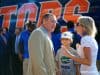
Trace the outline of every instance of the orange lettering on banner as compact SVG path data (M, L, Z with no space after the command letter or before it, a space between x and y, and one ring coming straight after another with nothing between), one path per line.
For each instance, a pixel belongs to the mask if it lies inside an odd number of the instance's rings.
M62 7L58 1L54 1L50 2L48 1L46 2L41 2L41 8L39 17L38 22L38 26L42 25L41 24L41 19L44 14L50 12L56 15L57 18L61 17L60 16Z
M18 13L17 22L16 26L19 27L23 27L25 23L26 15L28 12L28 16L27 19L31 21L36 21L37 11L38 10L35 4L33 3L26 3L28 4L24 4L19 10Z
M11 15L14 13L15 15L17 6L4 6L6 7L1 7L0 10L0 15L3 15L3 22L2 26L5 27L9 28Z
M79 7L78 8L78 12L76 13L83 13L81 12L87 13L89 8L89 4L90 5L88 1L89 0L72 0L70 1L66 4L64 13L64 17L63 17L65 21L67 21L71 20L75 22L77 21L77 19L80 15L79 14L75 14L75 8Z
M3 16L3 20L2 24L3 22L2 26L5 27L7 27L8 28L10 24L12 14L16 14L15 16L17 17L16 26L17 27L23 27L25 23L25 21L29 20L32 21L36 21L36 17L38 20L38 26L42 25L41 24L41 19L44 14L50 12L56 15L57 18L60 18L62 9L62 6L59 1L43 1L45 2L40 2L41 6L38 16L40 18L37 18L38 8L34 3L28 3L22 4L22 5L17 11L17 7L16 5L1 7L0 10L0 17L1 15ZM67 3L66 3L63 14L63 18L66 22L70 20L71 20L75 22L77 21L77 19L80 15L80 13L86 13L90 10L88 10L90 5L88 0L71 0ZM77 7L77 12L76 10ZM17 12L18 10L18 14ZM16 19L15 17L14 19Z

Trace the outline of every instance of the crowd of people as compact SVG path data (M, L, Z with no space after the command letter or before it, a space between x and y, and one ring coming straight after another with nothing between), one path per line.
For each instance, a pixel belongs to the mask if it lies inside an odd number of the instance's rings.
M16 26L15 31L14 33L10 32L7 28L2 28L1 26L0 31L0 60L1 58L0 65L0 75L23 75L23 72L26 71L27 67L27 60L29 56L28 53L28 40L31 33L36 27L36 22L27 21L25 24L25 29L19 28L21 27L17 27Z
M95 36L97 32L93 18L92 18L88 16L80 16L78 19L76 24L73 23L75 22L69 21L68 21L66 26L67 30L65 32L61 32L61 28L59 24L57 23L57 19L55 15L51 13L47 13L42 17L42 21L40 27L37 27L37 23L34 21L27 21L25 24L25 29L24 29L17 27L15 29L15 33L13 34L6 28L4 28L0 27L0 60L1 58L0 65L0 75L99 75L96 65L98 49L98 45L95 39Z

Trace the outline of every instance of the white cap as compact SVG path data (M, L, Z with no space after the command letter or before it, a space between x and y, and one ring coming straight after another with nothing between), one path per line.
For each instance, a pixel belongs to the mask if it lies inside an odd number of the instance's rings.
M72 42L73 38L73 34L71 32L67 31L68 32L64 32L61 34L61 38L70 39Z

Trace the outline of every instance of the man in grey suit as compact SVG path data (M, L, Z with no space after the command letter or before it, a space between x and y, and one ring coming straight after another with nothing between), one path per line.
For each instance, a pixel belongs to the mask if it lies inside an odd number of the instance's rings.
M49 13L48 13L44 15L42 19L42 25L40 27L33 31L30 37L28 42L29 52L29 57L28 70L27 75L56 75L55 63L54 59L53 50L53 45L51 39L51 32L53 32L56 26L56 22L57 22L56 18L53 14Z

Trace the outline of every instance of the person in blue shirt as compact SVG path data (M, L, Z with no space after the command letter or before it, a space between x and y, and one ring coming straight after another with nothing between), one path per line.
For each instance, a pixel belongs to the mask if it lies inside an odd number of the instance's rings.
M31 33L36 27L36 22L34 22L28 21L26 24L27 27L26 30L25 30L20 34L19 47L19 57L22 58L23 62L23 75L25 75L27 71L28 63L29 54L28 51L28 40Z
M52 34L52 43L53 41L55 55L56 55L57 51L60 47L61 45L61 40L60 42L61 37L60 26L58 22L55 29L55 30Z

